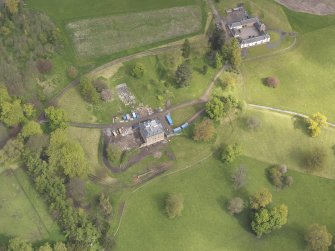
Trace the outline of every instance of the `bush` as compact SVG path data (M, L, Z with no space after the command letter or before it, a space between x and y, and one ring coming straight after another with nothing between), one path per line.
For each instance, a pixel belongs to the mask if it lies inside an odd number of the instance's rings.
M178 216L181 216L181 214L184 208L183 205L184 200L182 195L180 194L169 194L166 200L166 206L165 206L167 214L170 219L172 219Z
M78 72L77 68L76 68L73 66L69 66L67 70L67 75L69 79L73 79L77 78L79 72Z
M305 160L305 167L307 171L312 172L318 172L323 170L324 169L327 162L328 155L327 154L326 150L322 148L316 148L314 149L306 155Z
M246 169L244 167L240 167L236 169L232 175L232 179L234 188L236 190L238 190L242 188L246 185L247 181L247 176Z
M109 102L111 101L113 96L112 97L112 93L110 89L105 89L100 93L101 99L105 102Z
M280 84L280 81L275 77L268 77L264 79L264 84L269 87L273 88L277 88Z
M37 61L36 66L39 72L43 74L49 73L52 70L53 66L52 62L50 60L46 59L45 60L41 59Z
M233 198L229 201L228 205L228 209L231 214L231 215L238 214L242 212L244 208L244 203L243 199L242 199L239 197L234 197L236 198Z
M268 169L268 175L270 180L272 184L278 188L288 187L292 185L293 183L293 177L289 176L288 177L286 176L287 170L287 166L282 164L281 165L277 165L273 166Z
M138 63L136 63L131 70L130 74L135 78L139 78L143 77L144 73L144 66L142 64Z
M109 89L109 88L106 82L103 78L100 78L93 80L92 85L93 83L93 85L97 91L97 92L101 93L104 90Z
M258 130L261 126L261 120L257 117L253 116L249 116L246 120L246 128L250 131L254 131Z

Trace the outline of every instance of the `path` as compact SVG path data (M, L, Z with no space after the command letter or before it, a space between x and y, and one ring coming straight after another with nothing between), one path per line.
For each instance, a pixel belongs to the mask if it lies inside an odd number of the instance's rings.
M159 118L163 120L165 115L179 109L200 104L204 104L209 100L213 87L214 87L217 80L223 72L227 69L228 65L224 65L221 69L216 75L213 79L204 93L199 99L189 101L169 108L161 112L154 113L151 115L144 117L140 119L121 123L122 122L111 124L99 124L89 123L69 122L69 126L84 128L98 128L102 129L106 128L110 128L113 130L117 129L121 127L131 127L134 125L144 121L156 118ZM198 116L200 115L199 113ZM193 120L195 119L194 117Z
M299 113L292 111L276 108L265 106L253 104L248 104L248 106L256 109L272 111L280 113L289 114L289 115L298 116L304 118L308 118L308 116L304 114ZM333 127L335 127L335 124L328 122L327 121L328 126Z

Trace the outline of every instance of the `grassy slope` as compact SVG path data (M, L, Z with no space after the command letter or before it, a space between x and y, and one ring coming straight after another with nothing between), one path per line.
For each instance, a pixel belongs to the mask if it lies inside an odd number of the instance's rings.
M332 90L334 87L335 48L333 41L335 34L335 26L328 26L335 23L335 16L318 17L306 14L296 13L286 10L290 21L295 30L299 31L298 44L296 48L285 54L261 59L247 62L243 64L242 70L245 80L245 86L241 93L242 97L246 98L248 102L277 107L310 114L319 111L325 113L331 121L335 121L335 108L331 105L333 101ZM281 86L275 90L262 85L261 79L268 76L277 76L281 82Z
M64 239L61 235L58 227L49 214L47 207L37 193L30 183L30 182L23 170L17 169L14 175L7 176L4 174L0 175L0 235L8 236L19 236L28 240L34 241L43 240L50 240L55 241Z
M237 217L230 216L225 209L226 201L235 194L232 190L229 171L218 161L214 159L209 160L192 169L179 174L166 177L157 180L138 191L128 202L122 225L118 234L116 250L169 250L250 250L304 250L303 231L308 225L316 222L329 225L330 230L335 231L335 225L329 222L332 218L332 202L331 198L334 194L335 183L331 181L290 171L295 180L295 184L289 189L278 192L271 188L275 204L284 203L289 206L289 223L284 228L259 240L251 233L248 227L248 214L245 213ZM249 158L241 158L233 166L243 165L247 167L249 180L247 192L251 193L264 186L271 187L265 177L265 168L269 165ZM174 220L168 220L164 213L164 199L169 192L181 192L185 199L183 216Z
M285 163L291 168L302 172L304 156L310 150L318 146L325 148L328 154L328 160L327 167L322 173L316 174L318 175L335 179L335 155L333 150L335 139L335 129L331 128L323 129L321 135L317 138L312 138L307 135L304 127L304 123L300 120L295 122L294 118L290 116L266 111L249 110L244 117L232 123L232 127L228 125L220 133L222 140L228 143L239 142L242 144L246 155L260 160L266 162L274 164L279 163ZM257 132L250 132L245 129L245 118L249 116L254 116L258 118L262 121L262 126Z

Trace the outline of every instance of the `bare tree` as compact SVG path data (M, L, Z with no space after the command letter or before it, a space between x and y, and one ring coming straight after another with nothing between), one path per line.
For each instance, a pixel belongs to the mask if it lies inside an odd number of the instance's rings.
M246 169L243 167L241 166L237 168L232 175L232 179L234 188L236 190L238 190L242 188L246 185L247 181L247 176Z

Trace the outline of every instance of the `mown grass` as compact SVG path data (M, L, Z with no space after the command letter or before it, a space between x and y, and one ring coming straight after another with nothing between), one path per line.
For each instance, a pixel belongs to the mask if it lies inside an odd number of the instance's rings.
M266 178L265 169L270 165L250 158L242 157L229 168L212 158L186 171L163 178L159 178L137 191L128 200L121 227L118 232L116 250L192 250L277 250L280 246L280 250L304 250L305 246L303 238L304 232L308 225L314 223L326 224L333 233L335 229L335 225L330 221L333 217L332 208L335 185L333 181L303 174L293 171L288 171L294 178L295 182L292 187L282 191L275 191ZM251 232L249 226L249 214L246 212L236 217L231 216L226 210L226 201L237 194L247 200L249 194L254 192L262 187L268 187L273 194L275 204L284 203L289 206L289 212L288 224L281 229L270 234L261 239L257 239ZM172 220L167 219L164 209L164 201L168 193L178 192L184 195L184 209L182 217ZM248 176L248 184L245 191L239 193L233 190L230 178L232 167L243 166L247 168ZM138 226L141 226L141 231L138 231Z
M197 105L195 106L191 106L174 111L171 115L175 126L178 126L184 123L204 107L203 105Z
M16 169L13 174L6 175L4 173L0 175L0 235L11 237L14 236L19 236L32 242L45 240L52 241L63 240L64 238L61 234L56 222L54 222L48 212L48 207L44 203L35 190L25 172L21 169Z
M335 179L335 156L334 152L335 138L335 128L329 128L323 129L321 135L316 138L311 138L306 132L306 127L303 119L268 111L262 111L251 109L242 117L235 121L230 125L225 125L223 130L220 130L220 139L226 143L232 143L237 142L241 144L246 155L264 162L275 164L281 163L286 164L292 169L302 172L304 172L304 161L307 154L316 147L321 147L326 150L328 157L327 164L324 171L314 174L325 177ZM246 119L251 116L258 118L261 123L261 127L255 131L247 131Z
M335 46L332 39L335 35L335 26L332 26L298 36L299 42L297 48L287 53L246 62L243 64L242 71L245 80L245 84L241 91L241 96L249 102L291 110L303 113L311 114L320 111L328 116L330 121L335 121L335 109L332 105L333 101L332 90L334 86L334 81L335 73L333 70L335 66ZM277 89L269 88L263 85L262 79L269 76L275 76L281 81L280 85Z

